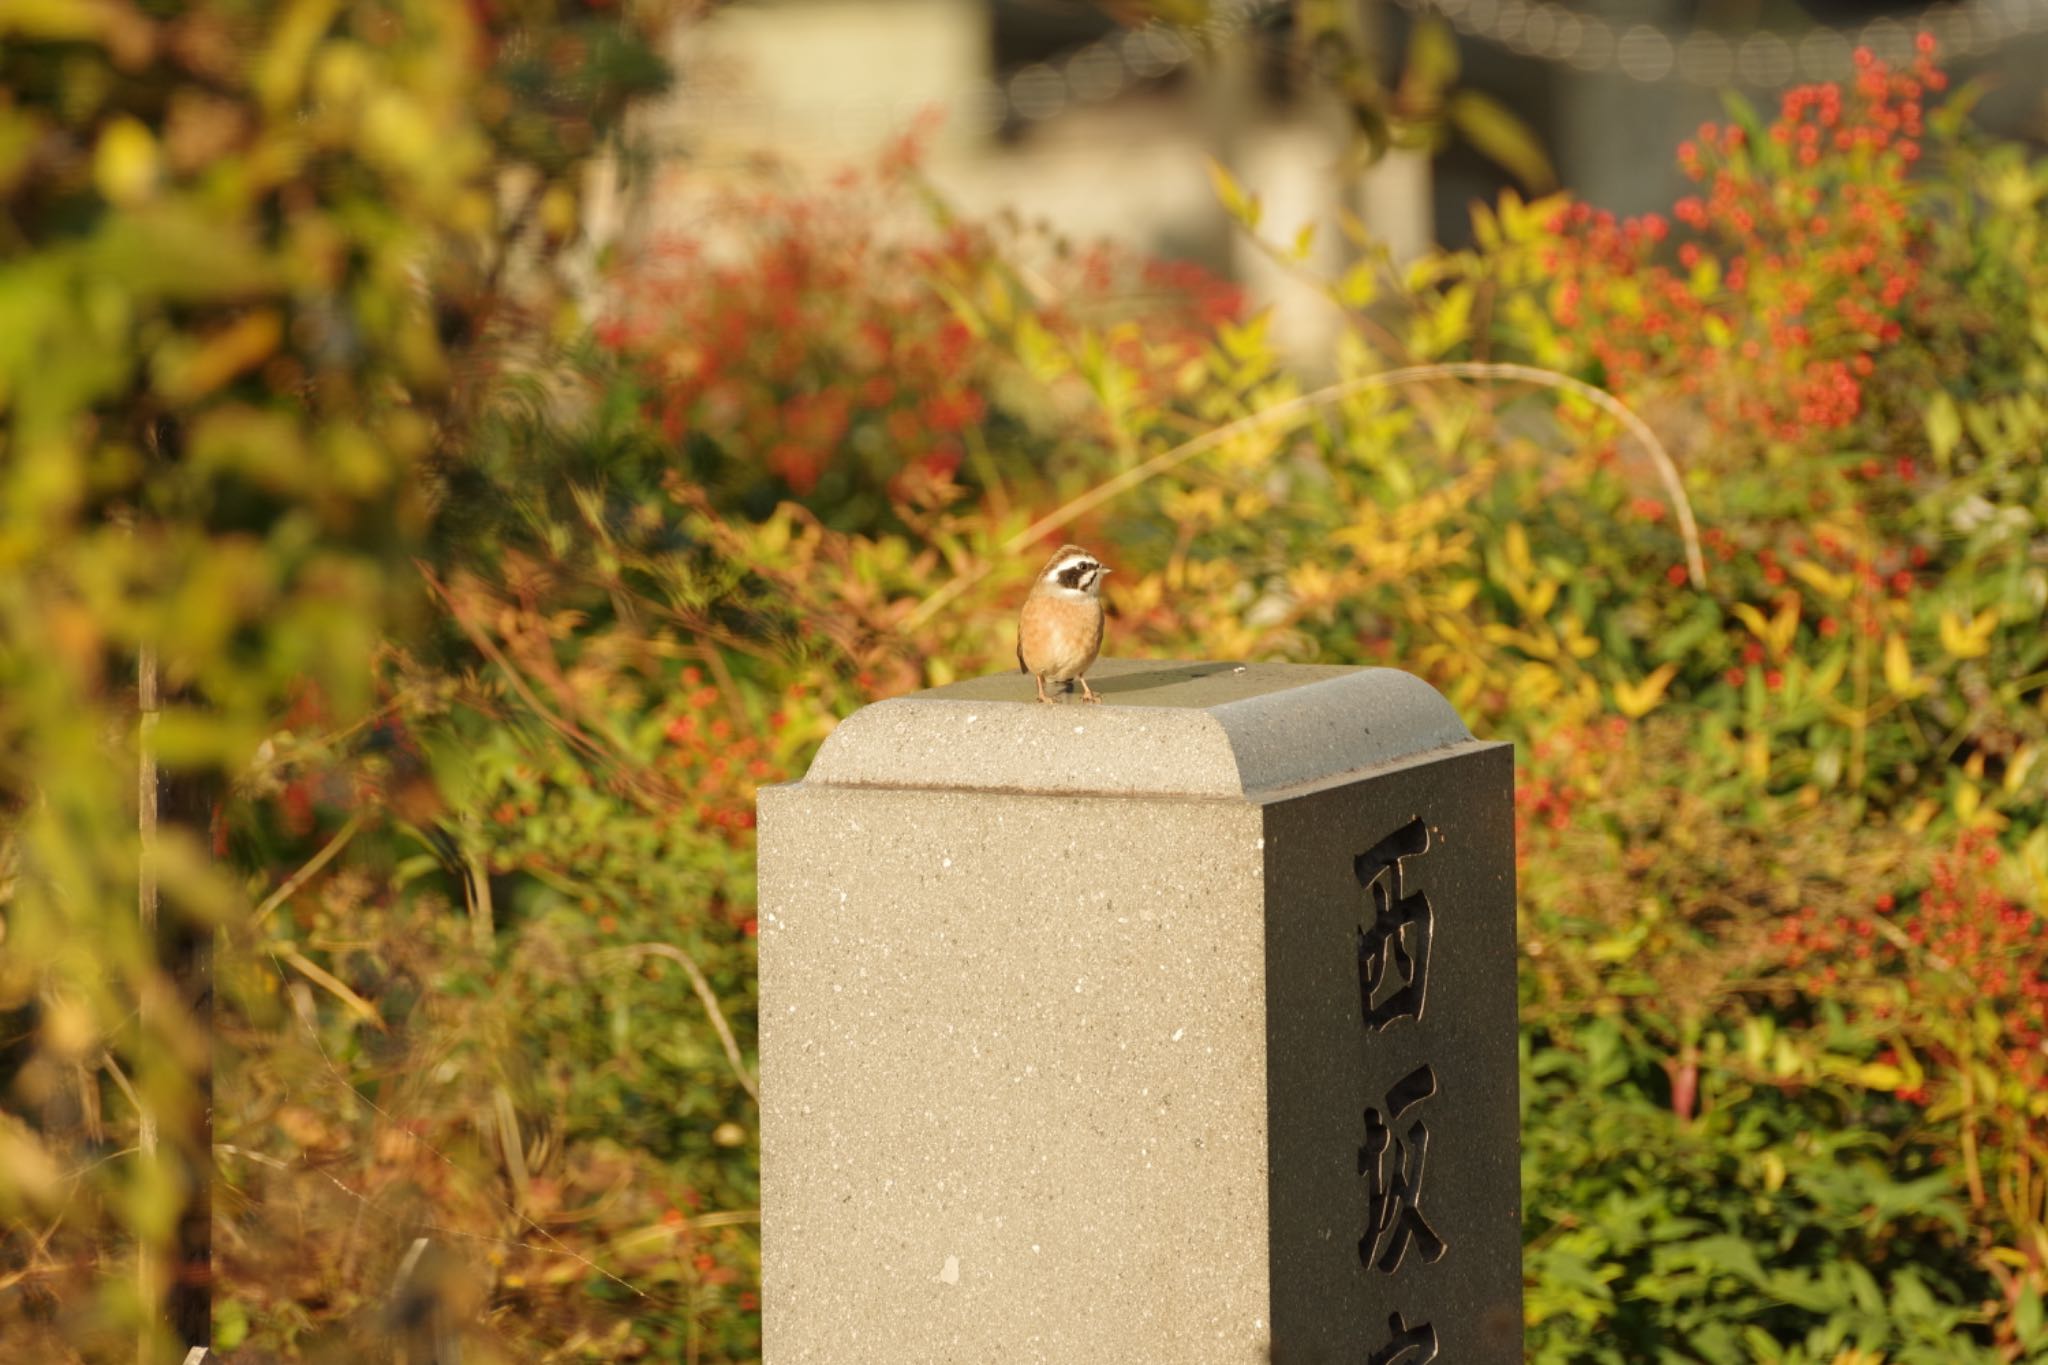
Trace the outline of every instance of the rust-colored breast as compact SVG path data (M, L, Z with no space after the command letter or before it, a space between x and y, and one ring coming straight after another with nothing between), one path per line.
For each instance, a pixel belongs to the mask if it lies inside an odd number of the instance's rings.
M1091 665L1099 652L1103 634L1103 613L1098 603L1070 600L1048 595L1031 597L1024 606L1019 627L1019 653L1026 671L1054 682L1066 682L1080 675Z

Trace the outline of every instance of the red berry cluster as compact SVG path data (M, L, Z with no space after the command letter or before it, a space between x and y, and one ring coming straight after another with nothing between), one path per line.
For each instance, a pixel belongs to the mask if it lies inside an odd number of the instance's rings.
M1839 913L1828 917L1810 905L1802 905L1769 935L1770 943L1781 950L1784 967L1808 981L1828 988L1839 984L1849 963L1871 964L1877 952L1877 922L1872 918ZM1891 897L1880 897L1880 904L1891 901Z
M984 228L957 222L925 237L876 230L907 167L891 160L875 182L883 197L866 194L862 177L849 173L816 195L753 195L730 204L731 227L705 231L707 242L666 243L630 262L615 283L616 306L594 335L646 387L649 416L671 442L703 437L740 472L767 471L799 498L813 493L825 472L856 454L900 495L917 480L948 479L962 462L966 432L990 419L987 398L1005 351L979 341L960 308L1024 289L1007 264L1015 245ZM1162 398L1184 363L1203 354L1216 323L1242 315L1242 291L1190 263L1152 261L1108 246L1060 250L1032 275L1044 296L1010 303L1065 340L1090 326L1103 329L1106 352L1131 371L1138 398ZM897 156L915 162L914 140Z
M650 414L670 441L705 436L737 464L770 471L798 496L808 495L851 440L862 439L883 452L890 474L913 467L948 475L961 461L958 433L985 419L984 376L971 361L974 338L939 294L914 282L925 278L863 230L851 205L764 196L748 201L755 218L744 230L738 259L714 263L694 244L669 244L639 263L619 290L620 306L595 332L600 345L618 354L648 390ZM972 233L956 232L935 249L956 270L975 269L989 248Z
M1532 832L1562 832L1570 827L1576 810L1586 796L1596 791L1598 780L1623 748L1628 732L1628 722L1620 716L1610 716L1588 725L1562 727L1528 746L1528 761L1517 775L1515 809L1517 847L1519 856L1529 856Z
M1791 561L1807 561L1836 579L1847 577L1855 589L1842 601L1815 594L1818 614L1808 618L1806 628L1821 641L1836 639L1846 627L1872 640L1884 637L1886 621L1898 618L1900 609L1920 588L1920 574L1931 558L1924 546L1882 546L1874 550L1851 546L1832 533L1824 532L1811 536L1795 533L1785 543ZM1771 592L1763 611L1773 615L1789 599L1799 599L1799 588L1792 583L1787 564L1770 545L1760 545L1747 558L1747 565ZM1763 644L1745 635L1734 644L1741 663L1726 670L1725 682L1741 687L1752 669L1767 662ZM1701 534L1704 550L1725 565L1744 555L1736 537L1720 527L1709 527ZM1776 691L1783 681L1775 669L1766 669L1764 680L1767 688ZM1900 460L1900 478L1911 479L1911 461Z
M1876 1020L1901 1031L1936 1081L1963 1061L1954 1030L1972 1031L1974 1014L1985 1008L2001 1022L1991 1061L2026 1094L2048 1087L2048 914L2015 902L1998 891L1997 876L2004 854L1993 837L1980 829L1961 831L1952 846L1932 859L1928 882L1915 897L1878 896L1865 915L1821 917L1805 906L1773 935L1788 968L1817 987L1834 986L1846 972L1887 976L1907 982L1912 990L1904 1007L1880 1002L1869 1006ZM1927 1086L1900 1089L1899 1097L1924 1104L1932 1101Z
M1553 283L1550 303L1566 346L1600 369L1607 385L1625 394L1655 380L1696 396L1720 427L1759 430L1779 440L1850 426L1863 414L1880 351L1901 337L1923 272L1910 207L1909 170L1920 154L1924 96L1946 85L1925 35L1910 71L1895 72L1865 50L1857 52L1857 76L1847 90L1831 83L1790 90L1760 144L1738 126L1705 125L1679 151L1680 167L1701 189L1675 204L1670 218L1692 235L1667 252L1673 225L1658 214L1622 219L1579 202L1560 209L1549 225L1557 236L1539 258Z
M668 776L694 799L674 811L674 816L701 829L720 831L730 844L744 844L755 824L754 799L757 786L781 776L770 756L770 737L783 726L787 715L779 710L771 714L762 730L737 731L731 720L718 712L724 702L719 688L705 683L700 670L693 666L682 671L682 706L665 725L664 736L672 747L665 761ZM788 691L793 700L803 697L806 691L799 683Z

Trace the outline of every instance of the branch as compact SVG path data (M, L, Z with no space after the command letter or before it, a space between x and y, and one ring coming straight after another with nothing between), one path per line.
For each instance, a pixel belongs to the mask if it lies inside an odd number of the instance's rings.
M342 850L360 829L364 818L362 810L356 810L330 840L305 864L282 883L255 909L250 927L260 926L278 907L291 899L315 875Z
M311 980L331 993L361 1019L381 1032L389 1030L374 1007L345 983L308 958L293 945L285 941L278 941L266 946L267 950L295 968Z

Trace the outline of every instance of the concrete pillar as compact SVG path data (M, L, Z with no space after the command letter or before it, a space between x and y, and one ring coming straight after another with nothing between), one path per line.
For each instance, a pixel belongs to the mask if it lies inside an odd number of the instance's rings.
M982 678L868 706L834 731L803 780L761 792L759 810L765 1364L1124 1365L1505 1365L1522 1360L1511 748L1475 740L1430 686L1392 669L1103 660L1089 675L1105 705L1038 705L1021 674Z

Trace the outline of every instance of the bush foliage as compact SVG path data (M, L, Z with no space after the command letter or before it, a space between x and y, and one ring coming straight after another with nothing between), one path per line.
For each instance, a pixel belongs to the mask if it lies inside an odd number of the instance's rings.
M1427 676L1481 732L1518 742L1528 1340L1536 1361L2048 1361L2048 768L2047 532L2048 168L1972 134L1931 59L1789 94L1770 119L1740 105L1677 153L1699 191L1664 215L1621 222L1564 196L1481 209L1477 247L1397 269L1349 222L1357 262L1326 288L1345 320L1331 384L1308 390L1233 289L1199 271L938 214L927 231L872 230L929 196L908 151L826 190L742 193L693 240L613 262L591 327L566 327L546 264L574 221L569 174L628 96L656 79L607 6L359 4L292 9L243 87L205 67L208 6L176 21L48 27L10 45L6 193L27 248L0 275L23 309L0 375L8 580L0 645L8 1113L0 1122L0 1329L62 1358L133 1351L133 1240L167 1242L180 1166L139 1157L139 1114L192 1107L198 1023L134 927L140 867L216 942L212 1158L217 1266L216 1345L348 1360L428 1319L482 1358L745 1360L759 1355L751 955L753 792L799 773L834 721L872 698L1007 665L1014 609L1049 543L1079 538L1111 562L1112 653L1392 663ZM198 819L170 811L141 861L135 770L144 749L203 795ZM27 80L67 60L104 73L90 101ZM136 680L154 656L164 709L138 725ZM1222 176L1226 199L1255 234L1260 206ZM591 102L548 112L527 97L545 85ZM460 155L408 159L419 126Z

